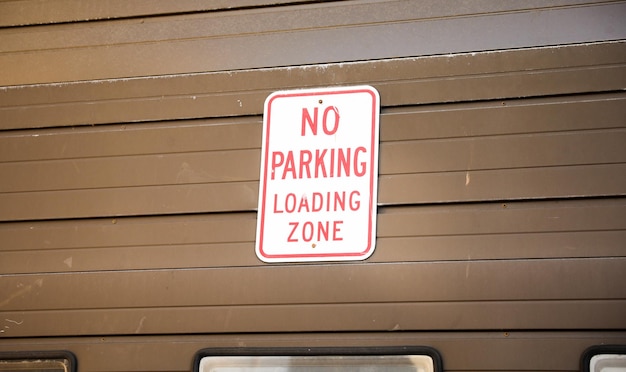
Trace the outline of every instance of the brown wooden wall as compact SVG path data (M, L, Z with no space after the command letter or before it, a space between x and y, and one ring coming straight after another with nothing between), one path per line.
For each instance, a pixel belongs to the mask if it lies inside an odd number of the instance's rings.
M477 1L212 1L55 1L16 0L0 2L0 351L67 349L76 354L81 371L190 371L194 352L206 347L357 346L424 345L440 351L446 370L505 371L574 371L585 348L599 344L626 344L626 26L626 2L566 0L511 2ZM357 263L263 264L254 253L263 103L269 93L285 89L358 84L374 85L381 97L380 163L377 247L370 259Z

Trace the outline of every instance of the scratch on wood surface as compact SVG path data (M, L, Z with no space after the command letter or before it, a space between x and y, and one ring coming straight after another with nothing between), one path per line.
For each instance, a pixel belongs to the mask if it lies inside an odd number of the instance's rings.
M0 308L7 305L8 304L16 298L26 294L30 292L34 289L35 286L40 287L42 287L43 283L43 279L37 279L31 284L26 285L10 295L5 299L0 302Z
M145 316L143 316L140 320L138 326L135 331L135 333L139 333L140 331L143 327L143 325L147 317Z

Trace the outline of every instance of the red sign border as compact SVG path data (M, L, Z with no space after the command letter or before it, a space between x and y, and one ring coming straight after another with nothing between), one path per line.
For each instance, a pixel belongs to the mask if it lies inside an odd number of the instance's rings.
M283 91L272 93L267 99L264 106L263 137L264 141L263 146L265 151L262 155L264 161L262 165L259 195L261 203L257 215L259 227L257 237L257 255L263 262L283 262L306 261L316 261L311 259L318 258L323 259L350 260L366 259L373 253L376 243L372 237L376 216L375 196L377 188L377 179L378 173L377 169L378 147L379 115L380 98L376 89L370 86L358 86L356 87L316 88L311 90ZM266 254L263 250L264 221L266 206L266 196L268 173L269 148L271 121L271 106L274 100L281 98L314 96L319 95L348 94L346 93L367 93L372 96L371 125L371 150L370 165L376 164L376 173L371 166L369 189L368 222L368 232L367 247L361 252L327 253L287 254Z

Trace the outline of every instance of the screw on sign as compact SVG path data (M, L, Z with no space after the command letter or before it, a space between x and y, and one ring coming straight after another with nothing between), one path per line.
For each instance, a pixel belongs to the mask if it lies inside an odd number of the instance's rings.
M375 247L379 128L379 94L371 86L355 86L274 92L265 100L256 243L256 255L265 262L338 261L367 259L373 252Z

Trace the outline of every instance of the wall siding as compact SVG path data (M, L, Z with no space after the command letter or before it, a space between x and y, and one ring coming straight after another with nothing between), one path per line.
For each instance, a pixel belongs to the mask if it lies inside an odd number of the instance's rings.
M209 347L432 346L441 353L446 371L574 371L585 348L600 344L626 344L626 198L626 31L622 1L562 1L510 3L463 1L451 6L439 2L379 1L308 2L300 1L179 2L161 5L84 2L18 0L0 3L0 352L67 349L76 354L81 371L188 371L196 351ZM263 101L276 89L368 84L380 91L381 111L377 249L367 261L346 263L264 264L254 255Z

